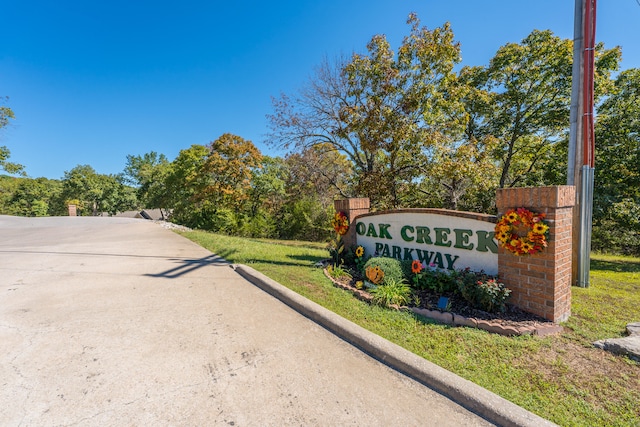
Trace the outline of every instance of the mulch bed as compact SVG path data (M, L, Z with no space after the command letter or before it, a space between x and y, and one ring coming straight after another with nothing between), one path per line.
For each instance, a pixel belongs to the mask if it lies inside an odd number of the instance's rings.
M465 300L458 296L442 295L449 298L449 305L446 311L437 309L440 296L426 290L418 292L420 306L414 304L407 307L392 307L398 309L406 309L422 316L441 323L480 328L491 332L509 336L520 335L536 335L543 336L557 333L562 331L562 327L552 322L508 304L504 312L491 313L476 309L468 306ZM355 287L356 279L345 277L338 279L331 277L325 268L325 275L338 287L350 291L358 298L370 302L372 296L365 290L360 290Z

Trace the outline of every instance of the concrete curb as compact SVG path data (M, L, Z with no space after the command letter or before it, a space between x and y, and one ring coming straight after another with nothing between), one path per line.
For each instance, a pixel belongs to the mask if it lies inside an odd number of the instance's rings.
M503 426L554 426L556 425L477 385L454 374L380 337L303 297L253 269L244 265L230 265L236 272L253 284L364 352L394 369L446 396L466 408L476 413L491 422Z

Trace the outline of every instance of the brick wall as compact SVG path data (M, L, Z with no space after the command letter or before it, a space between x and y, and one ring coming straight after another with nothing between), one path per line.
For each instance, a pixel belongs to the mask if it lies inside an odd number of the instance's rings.
M567 320L571 313L572 213L575 200L575 188L571 186L554 186L548 187L507 188L497 190L496 201L499 216L511 209L526 208L534 212L546 214L545 222L549 225L549 241L546 249L536 255L517 256L499 247L498 262L499 277L512 291L510 302L524 310L538 315L554 322L561 322Z
M350 225L349 229L345 235L343 235L343 241L345 245L345 249L356 245L357 241L357 237L354 223L357 216L364 214L369 213L370 209L370 202L369 198L351 198L349 199L341 199L333 201L336 212L344 212L348 217Z

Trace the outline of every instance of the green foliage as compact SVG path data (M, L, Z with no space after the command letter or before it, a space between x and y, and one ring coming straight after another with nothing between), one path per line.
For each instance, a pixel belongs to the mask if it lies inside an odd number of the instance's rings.
M165 155L152 151L141 156L127 155L127 162L123 174L124 180L129 184L134 185L137 189L137 197L142 208L161 209L166 208L169 201L169 196L166 191L165 185L165 181L170 169L170 165L168 160Z
M350 278L351 278L351 274L346 270L342 264L338 265L339 264L328 265L327 270L330 276L336 279L345 278L345 277Z
M506 302L511 292L503 283L499 282L494 278L486 278L482 280L478 280L474 283L470 282L466 274L459 282L460 293L467 302L474 307L489 312L504 311Z
M406 271L406 266L404 266L402 262L394 258L384 257L371 257L364 265L364 269L377 266L383 271L384 275L383 283L387 283L392 281L396 283L403 282L407 276Z
M640 255L640 204L632 199L626 198L607 207L606 211L607 217L600 217L593 228L592 243L592 250L599 252L615 253L625 255Z
M60 181L43 178L32 179L26 178L20 178L18 186L13 193L7 204L8 213L20 216L35 216L62 215L66 213L66 208L60 199L60 195L62 190L62 185Z
M372 296L372 303L387 307L391 305L406 306L409 302L411 298L411 287L403 280L396 280L385 276L384 283L369 290Z
M313 194L309 195L290 197L279 212L273 213L279 218L276 237L285 239L319 241L322 241L327 239L335 233L328 225L330 216L328 210L324 208L318 196Z
M275 212L281 209L286 200L286 182L288 171L286 163L283 159L276 157L263 156L259 167L252 168L251 186L249 193L249 215L254 216L261 210L264 212Z
M0 146L0 169L10 174L14 174L25 175L24 170L24 166L13 162L9 162L10 150L5 146ZM8 107L0 105L0 130L9 124L9 121L15 118L13 111ZM0 102L8 98L0 97Z
M594 250L616 253L640 255L640 224L638 220L640 213L640 69L632 69L621 72L616 79L612 95L599 107L596 125L596 160L593 215L594 223L592 242Z
M416 289L427 289L437 294L451 293L457 291L457 283L455 273L433 268L427 268L416 274L412 274L412 281Z
M250 237L267 238L277 236L277 227L278 225L275 219L265 209L260 209L252 215L242 214L242 219L239 223L239 227L236 233L233 233L241 236Z
M97 215L105 212L111 215L132 209L137 205L134 189L125 185L120 176L98 174L90 165L79 165L66 172L62 182L62 190L60 196L64 201L74 199L79 201L77 209L78 215Z

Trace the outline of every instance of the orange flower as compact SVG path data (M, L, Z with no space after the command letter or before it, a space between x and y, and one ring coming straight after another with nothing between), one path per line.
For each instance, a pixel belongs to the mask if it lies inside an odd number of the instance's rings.
M412 273L416 274L420 273L423 267L419 260L413 260L411 265Z

